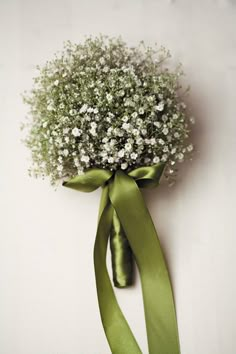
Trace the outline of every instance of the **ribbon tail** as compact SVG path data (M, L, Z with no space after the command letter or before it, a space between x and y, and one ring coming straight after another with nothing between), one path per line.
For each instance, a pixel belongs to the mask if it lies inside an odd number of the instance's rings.
M113 215L112 226L110 234L110 244L112 264L113 278L113 282L116 287L120 288L124 288L130 286L133 282L133 274L134 270L133 263L133 257L131 249L127 238L125 234L116 212L113 208Z
M108 273L106 265L106 256L108 241L112 223L113 213L113 208L108 197L108 187L104 186L99 211L99 218L96 239L94 249L94 260L97 292L101 318L106 336L113 354L142 354L142 353L118 304L116 299Z
M121 171L118 171L109 186L109 196L112 204L118 215L133 252L140 274L143 296L146 325L149 349L149 354L180 354L180 350L177 325L174 302L170 280L158 237L150 215L147 209L141 193L135 181Z

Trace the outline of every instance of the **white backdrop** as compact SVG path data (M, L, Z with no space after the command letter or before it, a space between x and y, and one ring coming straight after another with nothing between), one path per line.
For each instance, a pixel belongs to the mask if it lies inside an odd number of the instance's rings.
M176 186L170 190L164 186L145 195L159 233L171 273L176 302L182 354L236 354L235 330L236 324L236 287L235 283L236 251L235 203L236 149L236 2L232 0L169 0L93 0L0 0L0 113L0 206L1 210L0 225L0 354L106 354L110 353L101 324L97 304L92 256L100 191L89 194L78 193L61 187L55 192L46 181L30 179L27 174L29 164L27 151L21 143L19 127L24 118L26 111L20 96L21 91L31 88L35 65L45 62L56 50L61 49L63 40L81 41L88 34L122 35L127 42L134 45L141 39L151 44L155 41L168 47L176 60L184 64L187 80L192 88L189 102L197 121L194 138L198 151L193 162L186 164ZM140 286L138 282L134 288L116 291L120 303L139 342L144 354L147 350Z

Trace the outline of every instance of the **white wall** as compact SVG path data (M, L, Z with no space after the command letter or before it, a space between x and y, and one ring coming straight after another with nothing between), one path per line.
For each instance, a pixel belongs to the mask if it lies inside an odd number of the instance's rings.
M236 354L235 330L236 324L236 291L235 278L236 256L235 198L236 150L236 2L232 0L169 0L104 0L98 1L86 0L0 0L0 93L0 164L1 168L0 181L0 354L105 354L110 352L100 322L95 288L92 253L96 226L96 219L100 191L85 195L61 187L55 192L46 181L30 179L27 175L28 162L26 150L20 141L19 124L23 121L26 110L21 101L20 92L31 87L35 65L45 62L57 49L61 49L63 40L81 41L88 34L122 35L129 43L134 44L143 39L149 43L157 42L166 46L171 50L176 61L182 61L187 75L186 79L192 86L190 104L197 119L194 138L198 151L193 162L186 165L176 187L170 190L164 187L156 191L147 193L147 201L159 233L172 276L177 308L182 354ZM147 350L140 287L138 283L134 289L116 291L118 298L145 354Z

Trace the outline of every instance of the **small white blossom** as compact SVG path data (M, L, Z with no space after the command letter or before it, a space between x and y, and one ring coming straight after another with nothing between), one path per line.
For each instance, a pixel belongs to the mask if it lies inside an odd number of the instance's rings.
M161 126L161 123L157 121L157 122L152 123L158 128L162 127Z
M113 97L111 94L106 94L107 101L110 102L112 101Z
M155 109L158 111L163 111L164 107L164 102L160 102L156 107L155 105Z
M191 144L187 146L188 153L189 152L193 151L193 145Z
M92 122L90 123L91 127L92 128L96 128L97 127L97 123L96 122Z
M131 159L135 160L137 157L138 156L137 153L133 153L135 152L131 153L130 158L131 156Z
M72 134L75 138L76 137L80 136L82 132L81 131L81 130L76 127L74 129L73 127Z
M126 143L125 146L125 150L127 151L131 151L132 149L132 145L130 143Z
M88 131L90 132L92 136L97 136L97 132L96 129L92 128Z
M191 119L189 119L192 124L195 124L195 119L192 115L190 118Z
M164 127L162 131L164 135L167 135L169 133L169 129L166 127Z
M151 138L150 140L150 144L153 145L157 144L156 143L156 139L155 138Z
M114 158L113 157L109 157L108 159L108 163L113 163L114 162Z
M57 165L57 169L59 172L63 171L63 167L64 166L60 165L58 167Z
M128 130L130 127L130 123L124 123L123 122L122 127L124 130Z
M164 163L165 161L166 163L168 156L167 154L163 154L161 159Z
M125 150L124 149L120 149L122 150L118 151L118 157L122 158L122 156L123 158L125 154Z
M89 156L84 155L81 157L81 161L86 162L84 163L88 163L90 160Z
M81 113L85 113L86 112L88 107L87 104L82 104L84 105L80 108L79 112Z
M183 160L184 156L184 154L183 153L179 153L178 155L178 159L181 160Z
M122 163L121 166L122 171L123 170L127 169L128 165L127 163Z
M139 114L142 115L144 114L144 110L141 106L141 108L139 108Z
M156 155L153 159L153 163L157 164L158 163L160 162L160 158L157 156Z
M65 149L63 150L63 154L66 158L69 154L69 153L68 149Z

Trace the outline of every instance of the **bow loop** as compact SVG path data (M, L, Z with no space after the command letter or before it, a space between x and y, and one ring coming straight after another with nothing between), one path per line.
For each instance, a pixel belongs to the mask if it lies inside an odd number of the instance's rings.
M63 186L65 186L79 191L86 192L91 192L102 186L111 178L113 174L111 171L103 169L94 168L92 169L88 169L84 174L76 176L67 181L63 182Z

